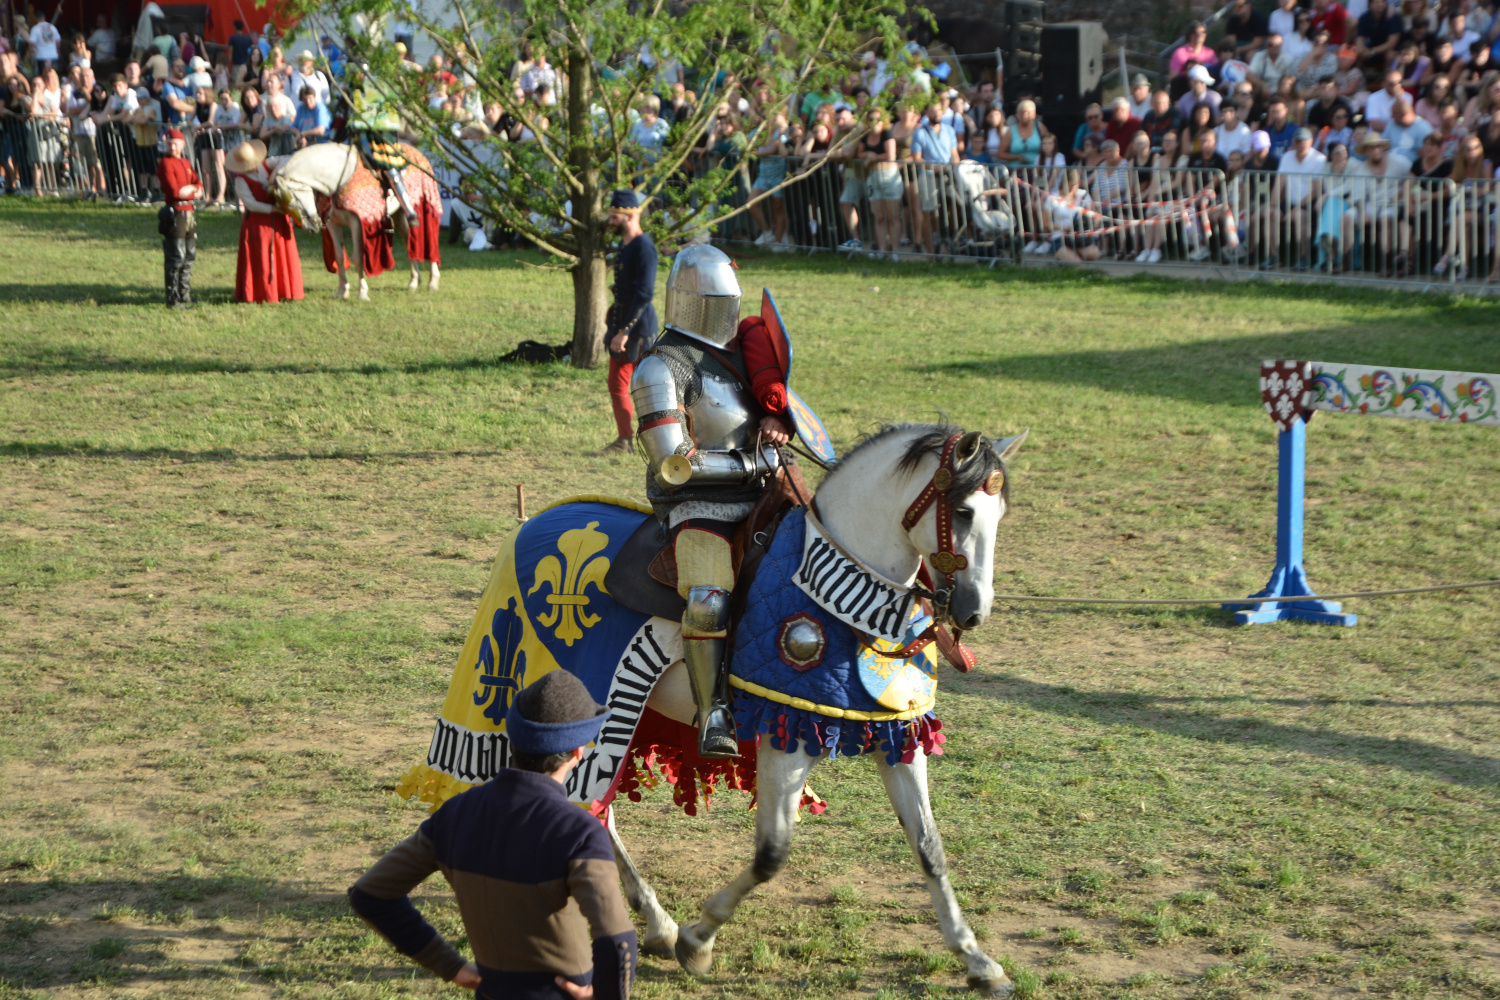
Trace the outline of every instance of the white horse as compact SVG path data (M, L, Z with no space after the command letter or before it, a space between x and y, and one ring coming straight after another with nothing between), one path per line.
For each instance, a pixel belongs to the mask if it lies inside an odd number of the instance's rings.
M351 287L346 273L344 245L347 240L350 267L358 274L358 300L368 301L368 262L363 259L365 227L390 218L397 236L408 250L411 273L408 291L417 291L419 283L419 256L411 256L410 227L395 195L384 196L375 177L363 165L355 146L331 143L312 144L294 153L276 170L270 189L279 209L289 214L297 225L317 234L325 225L315 197L323 196L332 200L326 223L332 241L339 282L335 298L349 299ZM400 144L411 165L404 173L409 195L420 218L431 220L441 217L442 207L428 161L412 146ZM430 260L429 292L438 290L440 278L439 260ZM424 213L424 204L435 206L436 214Z
M845 456L816 490L815 505L827 534L861 565L885 580L913 588L924 563L933 581L945 580L932 558L940 550L935 504L907 531L902 516L939 472L939 444L951 436L954 428L902 424L875 435ZM664 957L674 954L685 971L702 977L711 969L715 936L750 890L773 877L786 863L798 808L810 771L827 756L778 750L764 738L756 756L757 816L754 860L736 879L703 903L698 922L681 927L665 912L616 833L613 806L607 820L628 902L648 922L642 950ZM990 443L974 431L961 437L954 453L962 469L951 477L953 552L966 560L947 593L946 624L972 630L986 620L993 602L992 563L999 522L1006 512L1008 490L987 491L994 469L1004 476L1003 460L1017 452L1026 434ZM877 754L882 782L926 878L946 947L965 962L969 986L990 998L1007 996L1013 987L1001 966L984 953L962 915L947 873L945 854L929 801L925 754L919 745L910 763L888 764L884 754ZM647 706L668 717L691 726L696 712L685 670L680 661L668 669L653 689Z

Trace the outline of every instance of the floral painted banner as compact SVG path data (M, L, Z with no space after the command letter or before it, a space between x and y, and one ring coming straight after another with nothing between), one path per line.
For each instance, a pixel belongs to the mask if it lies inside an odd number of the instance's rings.
M1500 426L1500 411L1497 407L1497 388L1500 384L1500 375L1369 366L1313 361L1311 367L1313 372L1311 409L1318 410Z

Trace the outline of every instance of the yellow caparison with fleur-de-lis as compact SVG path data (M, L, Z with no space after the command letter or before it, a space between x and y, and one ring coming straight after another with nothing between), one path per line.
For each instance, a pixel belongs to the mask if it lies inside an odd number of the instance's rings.
M601 593L605 593L604 578L610 567L610 559L597 555L609 545L609 536L597 530L599 521L592 521L586 527L565 531L558 538L557 545L563 561L552 555L546 556L537 563L533 585L527 596L535 593L545 585L550 586L551 592L545 596L551 610L536 619L537 623L554 631L554 636L569 646L583 637L582 629L591 627L603 619L586 611L591 598L584 592L591 583Z

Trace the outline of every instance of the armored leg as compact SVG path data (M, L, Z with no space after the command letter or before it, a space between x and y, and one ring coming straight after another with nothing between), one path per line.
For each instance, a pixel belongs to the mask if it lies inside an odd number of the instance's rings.
M734 723L727 707L725 685L729 592L712 584L688 588L686 609L682 620L685 664L697 709L696 723L699 729L699 755L708 758L739 757Z
M393 189L404 212L410 224L414 226L420 222L404 183L403 170L388 168L386 172L391 182Z

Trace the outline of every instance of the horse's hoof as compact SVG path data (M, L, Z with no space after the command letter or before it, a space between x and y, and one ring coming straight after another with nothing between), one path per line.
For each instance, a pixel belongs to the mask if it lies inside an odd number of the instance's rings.
M648 937L641 942L639 950L645 954L664 959L670 959L675 957L676 953L675 949L680 938L677 926L674 922L671 927L663 930L662 934L657 937Z
M674 954L681 967L691 975L700 977L708 975L711 969L713 960L713 939L709 938L706 943L701 940L696 929L697 925L680 928L674 948Z
M410 292L414 292L418 291L419 287L419 283L417 281L413 281L408 284L407 289Z
M982 996L992 998L1005 998L1011 996L1014 990L1014 983L1003 973L997 977L968 975L967 980L968 986Z

